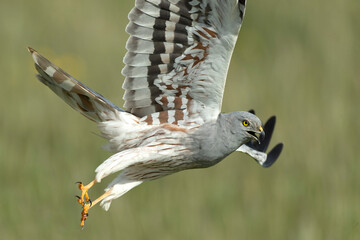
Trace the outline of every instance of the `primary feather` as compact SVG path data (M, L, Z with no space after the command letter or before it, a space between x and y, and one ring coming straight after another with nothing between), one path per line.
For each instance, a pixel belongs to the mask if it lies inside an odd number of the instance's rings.
M137 0L129 15L130 22L126 29L130 36L126 46L128 52L124 59L126 65L122 72L125 77L123 87L125 91L124 99L125 103L124 107L136 116L145 117L141 120L153 125L153 119L160 123L183 123L192 118L199 123L211 119L215 119L220 112L226 77L230 60L242 21L245 9L245 1L226 0L218 1L211 0L175 1ZM175 116L175 118L167 118L167 114L149 114L166 111ZM178 112L172 110L181 110Z

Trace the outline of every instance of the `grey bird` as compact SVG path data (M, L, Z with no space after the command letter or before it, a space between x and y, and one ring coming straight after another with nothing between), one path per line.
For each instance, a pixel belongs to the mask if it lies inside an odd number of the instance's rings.
M226 78L231 57L245 13L245 0L135 0L135 6L129 14L129 23L126 29L130 36L126 46L128 51L124 58L125 68L121 71L125 78L123 83L125 104L123 109L118 107L102 96L81 83L31 48L27 48L34 59L38 79L47 86L73 108L89 119L97 123L101 136L107 139L108 143L105 148L114 154L96 168L95 180L85 185L78 181L78 186L81 191L78 201L82 206L81 227L87 218L89 209L100 202L104 209L108 210L112 201L143 182L166 176L187 169L210 167L219 162L234 151L240 151L248 154L264 167L269 167L278 159L283 147L282 143L275 146L269 153L265 153L271 139L275 124L275 117L271 117L264 126L253 111L246 112L220 113ZM93 185L109 175L120 171L116 178L111 182L100 197L93 201L89 199L88 191Z

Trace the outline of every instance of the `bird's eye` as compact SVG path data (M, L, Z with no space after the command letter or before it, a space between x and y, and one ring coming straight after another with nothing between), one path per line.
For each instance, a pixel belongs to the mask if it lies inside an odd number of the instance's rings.
M242 122L245 127L249 126L249 122L246 120L245 120Z

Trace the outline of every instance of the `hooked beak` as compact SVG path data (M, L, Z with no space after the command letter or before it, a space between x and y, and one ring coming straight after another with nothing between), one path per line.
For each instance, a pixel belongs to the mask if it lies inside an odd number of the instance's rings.
M258 142L260 145L260 142L264 140L265 138L265 133L262 127L260 126L259 125L258 131L254 132L256 131L247 131L247 132L251 137L252 138Z

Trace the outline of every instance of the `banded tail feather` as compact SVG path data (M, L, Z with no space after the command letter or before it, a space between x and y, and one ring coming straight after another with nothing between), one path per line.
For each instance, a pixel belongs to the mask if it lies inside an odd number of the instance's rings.
M31 54L35 62L35 67L39 74L36 75L39 80L48 87L74 109L89 119L96 122L101 122L115 119L118 112L124 112L124 110L118 107L102 96L101 94L97 93L83 84L41 55L35 50L29 47L28 50Z

